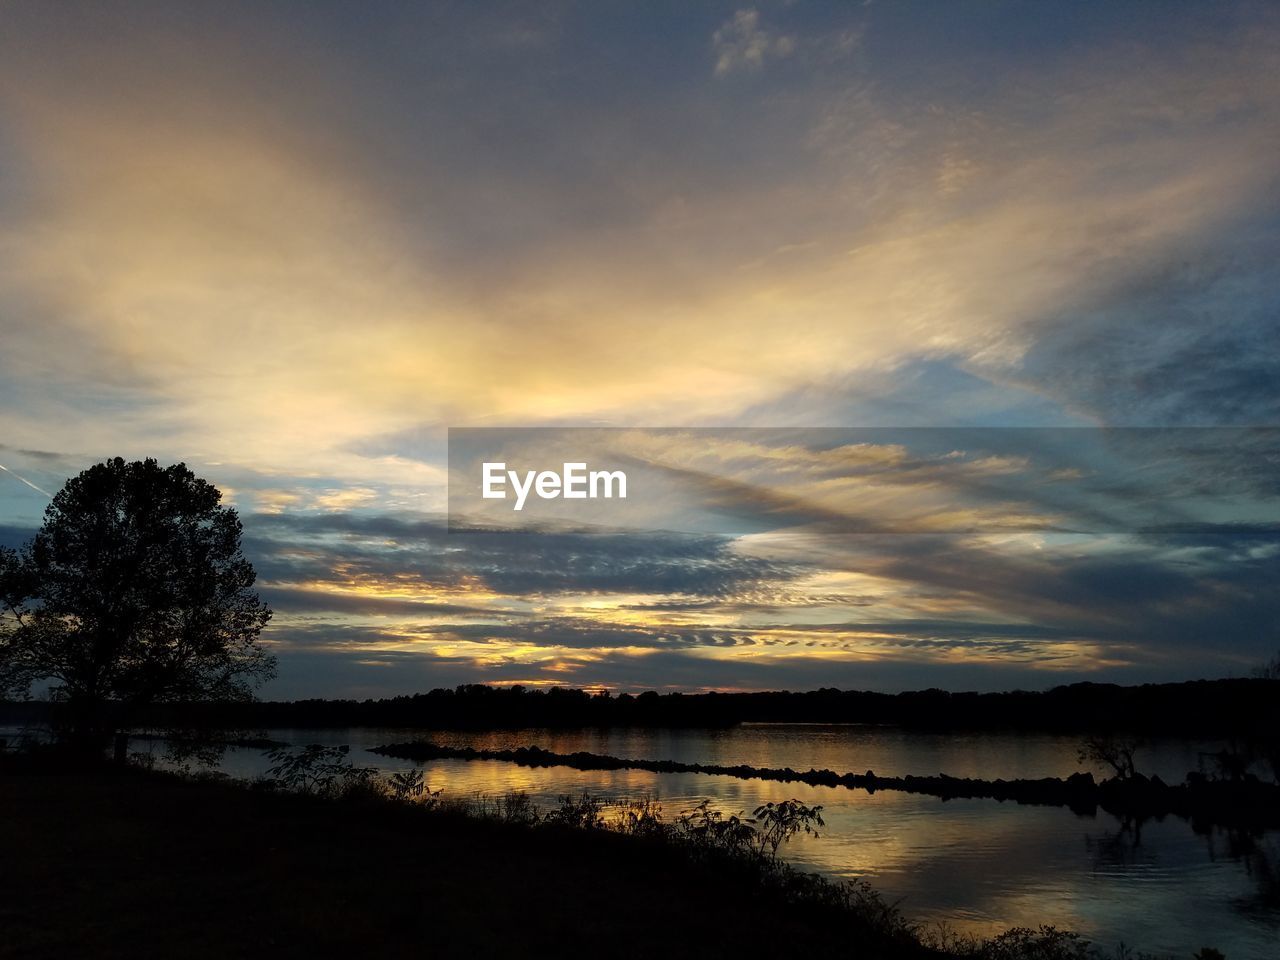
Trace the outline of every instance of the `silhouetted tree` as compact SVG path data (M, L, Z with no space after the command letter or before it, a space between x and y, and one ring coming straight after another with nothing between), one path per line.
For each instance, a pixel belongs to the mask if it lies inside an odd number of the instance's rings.
M26 695L30 685L25 660L20 654L20 642L25 636L19 632L21 617L19 612L24 600L30 593L29 569L22 562L18 553L11 549L0 546L0 698L12 698Z
M1280 679L1280 652L1278 652L1271 659L1261 666L1254 669L1253 676L1259 679L1266 679L1275 680Z
M272 614L252 589L256 574L240 550L241 525L234 510L220 505L221 493L181 464L161 468L154 459L130 463L118 458L95 465L67 482L48 505L40 532L19 551L0 555L0 599L5 605L7 623L0 648L0 678L13 693L48 683L50 696L57 704L60 735L81 749L99 752L141 707L154 703L250 699L254 687L274 673L274 660L259 646L258 635Z
M1082 742L1077 756L1080 763L1090 762L1100 766L1107 766L1111 768L1118 779L1125 780L1133 778L1136 773L1134 755L1140 745L1139 741L1110 734L1098 734L1087 736Z

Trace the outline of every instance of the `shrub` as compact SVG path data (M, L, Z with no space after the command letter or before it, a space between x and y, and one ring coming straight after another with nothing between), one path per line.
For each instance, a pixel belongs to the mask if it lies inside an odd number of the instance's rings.
M558 807L548 812L544 818L544 823L579 829L601 829L606 825L601 811L604 805L602 798L594 797L584 791L580 796L562 795Z
M539 812L527 793L523 791L512 791L502 796L499 801L497 813L499 819L503 822L526 826L535 825L539 820Z
M742 818L741 814L727 816L712 807L710 800L704 800L690 810L683 812L676 822L676 834L696 845L715 849L742 852L752 848L756 835L753 822Z
M1059 930L1051 926L1042 926L1034 930L1027 928L1013 928L981 944L978 955L983 960L1090 960L1092 955L1088 942L1083 940L1076 934Z
M276 748L266 752L273 765L267 773L269 779L277 787L299 793L327 796L349 795L358 788L365 787L377 777L377 770L369 767L357 767L347 758L350 748L346 746L330 746L311 744L296 752L287 748Z
M652 798L643 798L639 800L620 802L618 815L612 825L615 830L626 835L650 837L665 836L669 833L670 827L663 819L661 806Z
M393 798L406 802L419 802L427 806L434 806L438 800L441 790L431 791L426 783L423 771L419 769L394 773L389 779L388 787Z
M767 849L769 857L776 858L779 847L800 833L817 836L817 827L826 827L821 815L822 806L809 807L794 798L776 803L770 802L758 808L753 812L758 849L763 853Z

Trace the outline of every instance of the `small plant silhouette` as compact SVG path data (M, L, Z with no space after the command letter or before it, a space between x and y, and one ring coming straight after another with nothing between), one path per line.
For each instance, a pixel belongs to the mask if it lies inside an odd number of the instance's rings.
M527 826L535 825L539 820L539 814L536 806L525 791L513 791L502 796L499 801L498 808L498 818L504 822Z
M606 825L602 813L604 803L601 798L592 796L584 791L580 796L561 795L559 806L546 814L543 822L578 829L600 829Z
M613 828L623 834L634 836L664 836L669 826L664 822L661 807L654 799L647 798L619 803L619 813L613 824Z
M818 837L817 827L826 827L821 815L822 806L808 807L795 798L775 803L769 802L753 811L757 844L762 853L767 850L770 857L776 858L778 848L800 833Z
M985 960L1092 960L1096 955L1091 952L1089 944L1075 933L1059 930L1052 926L1043 925L1036 929L1021 927L1013 928L1000 934L980 945L978 954Z
M676 822L677 831L692 842L719 849L740 851L750 848L755 840L756 834L753 821L743 818L741 814L726 816L720 811L713 808L710 800L704 800L690 810L683 812Z
M331 746L311 744L296 752L288 748L276 748L266 752L273 765L267 772L272 782L281 788L298 793L334 796L371 784L377 774L376 768L356 767L347 757L350 750L349 746Z
M406 801L421 798L426 790L426 786L423 772L419 769L414 769L407 771L397 772L390 777L389 785L393 798Z

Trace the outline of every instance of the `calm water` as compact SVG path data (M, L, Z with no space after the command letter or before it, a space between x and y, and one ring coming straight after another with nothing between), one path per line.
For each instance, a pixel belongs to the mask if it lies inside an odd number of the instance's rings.
M798 839L786 849L792 863L834 876L866 878L909 916L926 924L982 933L1047 923L1079 931L1097 943L1186 957L1204 945L1217 946L1232 960L1273 960L1280 955L1280 833L1244 838L1221 831L1198 835L1181 819L1145 823L1137 834L1106 813L1084 818L1068 811L983 800L942 800L887 791L875 793L694 774L529 769L502 762L437 761L423 765L429 786L455 797L522 789L544 805L581 790L614 798L657 797L672 817L706 797L727 812L748 811L767 801L792 797L823 806L827 827L819 839ZM379 744L422 738L455 745L495 748L535 745L565 753L582 750L625 757L863 772L891 775L943 773L991 778L1062 776L1078 769L1075 738L1028 735L928 735L862 726L758 725L729 730L432 732L377 729L270 731L272 738L299 745L316 742L351 745L353 762L393 772L414 766L366 752ZM1178 782L1213 745L1168 740L1139 753L1139 769ZM222 768L234 776L256 776L268 766L260 751L229 750Z

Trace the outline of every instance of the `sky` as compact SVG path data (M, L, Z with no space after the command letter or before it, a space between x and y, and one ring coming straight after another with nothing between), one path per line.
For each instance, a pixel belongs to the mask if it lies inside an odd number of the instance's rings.
M1140 682L1242 674L1280 649L1280 541L1237 520L1278 521L1275 442L1226 429L1280 424L1280 13L1272 4L816 3L0 3L0 542L21 543L65 478L110 455L186 462L242 514L245 546L276 616L264 636L281 664L266 696L383 696L472 681L640 689L1035 689L1078 680ZM448 510L448 430L491 428L647 428L613 451L686 497L623 527L570 521L461 532ZM1090 487L1064 500L1042 457L1050 438L1081 437L1068 470L1089 474L1099 437L1129 445L1136 428L1212 429L1217 458L1197 475L1230 488L1178 494L1218 500L1173 529L1135 519L1152 494L1146 480ZM848 519L871 514L895 529L850 534ZM992 452L1008 428L1025 429L1026 450ZM918 429L957 431L923 450Z

